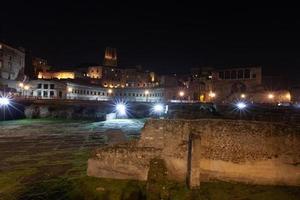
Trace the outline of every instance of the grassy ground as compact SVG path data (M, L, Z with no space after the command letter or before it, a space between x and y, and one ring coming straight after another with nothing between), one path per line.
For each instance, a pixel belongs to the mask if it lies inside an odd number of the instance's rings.
M144 182L120 180L102 179L90 177L86 177L86 170L87 160L92 149L106 145L110 142L110 137L105 134L106 129L107 130L116 128L126 132L127 138L132 138L132 134L136 136L140 129L143 121L127 121L99 122L79 121L53 119L21 120L16 121L0 122L0 200L55 199L55 200L70 199L88 199L86 200L107 199L115 200L119 199L128 200L152 198L179 199L273 199L299 199L300 195L300 189L295 187L258 186L221 182L201 183L201 189L192 191L188 190L185 185L168 181L161 175L161 179ZM164 173L163 167L159 167L160 170L153 171L159 173ZM152 195L148 195L156 193L162 196Z

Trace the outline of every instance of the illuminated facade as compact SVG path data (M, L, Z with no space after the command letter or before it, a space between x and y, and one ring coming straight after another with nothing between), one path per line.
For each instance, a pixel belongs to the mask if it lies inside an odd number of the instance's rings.
M146 102L161 102L165 101L165 92L164 88L154 88L145 90L141 88L119 88L113 89L100 87L96 85L84 84L80 84L72 82L66 81L42 80L34 80L27 83L28 87L26 94L35 98L42 99L63 99L82 100L105 101L111 101L115 99L127 101Z
M73 71L45 71L43 72L39 72L38 75L38 79L75 79L75 72Z
M115 48L113 48L107 47L105 51L104 59L103 64L104 66L108 66L115 67L117 66L117 52Z

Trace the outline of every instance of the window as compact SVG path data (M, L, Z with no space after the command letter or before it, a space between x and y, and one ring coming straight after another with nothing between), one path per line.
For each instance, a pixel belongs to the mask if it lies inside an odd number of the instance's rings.
M50 84L50 89L54 89L54 84Z
M0 70L2 67L2 61L0 61Z
M89 91L87 91L88 96L89 95Z
M48 89L48 84L44 84L44 89Z
M244 75L243 70L239 70L238 73L238 79L243 79Z
M244 74L244 78L247 79L251 78L250 77L250 70L248 69L246 69Z
M234 70L232 71L231 72L231 79L236 79L237 77L236 71Z
M256 78L256 74L252 74L252 78L255 79Z
M54 91L50 91L50 97L53 97L54 95Z
M219 79L224 79L224 72L219 72Z
M43 91L43 95L44 97L48 97L48 92L47 91Z
M98 92L99 97L100 96L100 92Z
M230 71L225 71L225 79L230 79Z
M42 84L39 83L37 87L39 89L43 88L42 87Z
M42 91L38 90L37 95L38 96L40 97L41 96L41 92Z

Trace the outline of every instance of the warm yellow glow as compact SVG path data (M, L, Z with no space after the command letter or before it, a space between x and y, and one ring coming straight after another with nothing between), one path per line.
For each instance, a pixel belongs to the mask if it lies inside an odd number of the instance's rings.
M241 94L240 97L244 99L245 97L246 99L246 95L245 94Z
M286 97L286 99L290 100L291 98L291 97L290 93L287 93L285 97Z
M39 72L38 77L40 79L44 78L45 79L51 79L55 78L60 79L74 79L75 77L75 73L73 72Z
M38 79L42 79L43 78L43 74L44 73L40 72L38 74Z
M271 99L275 98L274 97L274 96L271 92L269 95L268 93L268 98Z
M204 102L204 95L202 95L204 94L200 95L200 102Z
M155 73L154 72L150 72L151 82L154 82L155 80Z
M59 72L55 74L54 73L55 78L60 79L74 79L75 77L75 76L74 72Z
M180 91L179 94L180 97L183 97L185 95L184 91Z
M148 95L149 93L149 91L147 90L145 90L145 94Z
M29 90L30 86L29 85L25 85L24 88L25 90Z
M24 86L24 84L23 83L19 83L19 87L23 88Z
M72 87L68 87L68 92L72 92L73 88Z
M112 94L113 90L111 89L109 89L108 92L110 94Z
M213 98L216 97L216 93L215 93L211 91L209 93L209 97Z

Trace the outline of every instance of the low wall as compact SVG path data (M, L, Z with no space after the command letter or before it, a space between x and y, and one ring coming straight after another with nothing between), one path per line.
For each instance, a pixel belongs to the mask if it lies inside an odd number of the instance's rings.
M287 125L276 123L270 123L247 121L243 121L208 119L200 120L149 120L145 125L142 131L141 138L138 142L125 145L102 148L96 150L93 157L89 159L87 172L89 176L123 179L129 179L146 180L149 168L150 160L154 158L160 158L165 160L168 171L169 178L179 181L185 181L191 186L199 186L201 181L209 181L214 179L228 181L236 181L257 184L300 185L300 132L299 128Z

